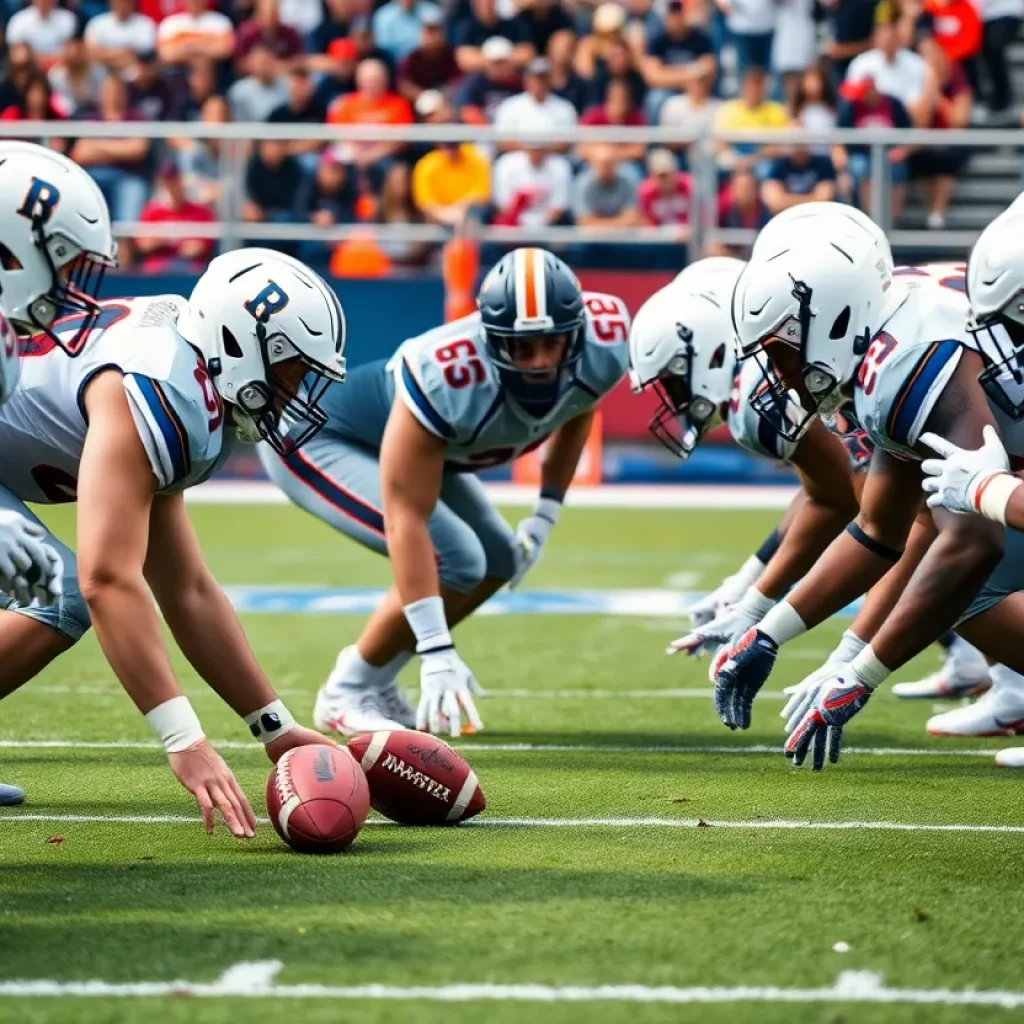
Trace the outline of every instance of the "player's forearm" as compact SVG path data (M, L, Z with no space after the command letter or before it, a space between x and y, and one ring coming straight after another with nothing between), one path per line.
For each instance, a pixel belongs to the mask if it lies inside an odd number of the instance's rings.
M225 594L211 576L173 596L171 600L161 600L161 607L165 620L182 652L196 671L242 719L277 700L275 691L260 669L233 609Z
M766 596L778 600L811 570L821 555L849 523L848 513L808 497L799 510L773 558L769 562L758 583L758 590Z
M895 671L956 623L1000 560L1002 549L1000 536L987 532L971 535L959 530L943 530L924 555L895 607L875 636L871 645L875 655L890 671Z
M395 582L404 606L426 598L440 596L440 587L435 556L426 519L407 509L396 510L385 501L386 540Z
M143 714L182 694L172 670L153 603L142 576L109 576L97 573L94 577L84 576L80 579L80 589L88 607L93 627L102 650L114 672L130 697Z
M541 469L541 492L556 495L560 498L566 493L571 484L591 430L593 422L593 413L589 412L570 421L564 425L554 434L545 451Z

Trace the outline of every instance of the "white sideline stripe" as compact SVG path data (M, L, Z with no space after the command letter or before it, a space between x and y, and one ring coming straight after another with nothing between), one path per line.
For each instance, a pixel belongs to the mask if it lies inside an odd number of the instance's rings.
M596 487L574 487L568 492L566 502L569 506L595 508L653 509L785 509L797 491L794 485L625 485L604 484ZM290 503L285 494L269 481L209 481L186 491L186 501L198 504L256 505L282 505ZM488 499L499 505L532 507L536 500L537 488L501 483L484 483Z
M633 745L501 743L474 742L451 744L464 754L495 752L550 753L576 752L581 753L664 753L697 754L781 754L782 740L776 745L763 744L747 745ZM162 745L154 741L121 741L29 740L0 739L0 749L55 749L163 751ZM995 757L998 749L902 748L843 746L843 755L940 757ZM263 753L262 747L252 742L230 740L214 741L213 746L221 750L249 751Z
M750 1002L808 1003L829 1002L953 1005L989 1005L1010 1009L1024 1006L1024 992L933 989L910 989L886 988L882 975L868 971L843 971L832 986L814 989L784 988L775 986L687 987L628 984L592 986L554 986L539 984L468 983L411 987L376 984L333 986L320 984L280 985L274 980L283 966L281 960L236 963L211 984L184 981L116 983L100 981L13 980L0 982L0 996L20 997L151 998L180 997L214 998L237 997L267 999L418 1000L445 1002L500 1001L535 1002L611 1002L691 1004Z
M534 828L557 829L596 828L653 828L690 829L704 826L723 829L842 831L878 831L1024 834L1024 825L937 823L917 823L886 821L813 821L778 819L727 820L689 818L685 819L649 817L592 817L588 818L476 818L460 824L458 828ZM17 822L28 822L62 824L182 824L195 825L203 823L201 818L181 815L56 815L4 812L0 814L0 827ZM367 820L367 825L391 827L397 823L375 816ZM261 817L256 819L259 824L270 824L270 818Z

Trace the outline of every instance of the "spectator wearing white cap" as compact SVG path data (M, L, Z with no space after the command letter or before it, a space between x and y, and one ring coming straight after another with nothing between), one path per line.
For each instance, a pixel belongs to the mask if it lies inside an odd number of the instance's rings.
M526 64L535 54L527 26L516 16L509 18L501 18L497 10L495 0L470 0L470 13L455 23L453 39L456 50L456 58L463 73L468 74L483 70L488 60L487 55L483 52L486 41L499 36L512 44L511 59L520 67Z
M389 0L375 11L372 20L373 35L378 46L385 50L397 62L403 59L419 45L424 16L430 15L441 16L440 8L428 0Z
M481 51L484 62L481 70L466 76L455 89L453 100L461 119L467 123L490 124L499 103L520 91L520 75L513 60L514 48L510 41L502 37L492 37L484 42Z
M550 125L562 129L570 129L577 124L577 114L573 104L551 92L550 79L550 67L546 58L536 57L526 66L523 79L524 90L502 101L495 110L493 122L496 128L530 131L541 125ZM499 149L504 150L518 147L516 142L499 142ZM567 140L554 148L565 150L570 146Z

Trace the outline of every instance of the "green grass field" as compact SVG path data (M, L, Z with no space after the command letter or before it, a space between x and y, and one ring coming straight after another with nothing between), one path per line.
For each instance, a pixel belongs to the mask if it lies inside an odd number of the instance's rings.
M327 859L288 852L268 824L248 843L235 842L222 827L207 838L197 821L122 821L102 819L196 817L148 730L111 675L92 636L4 705L0 777L28 789L29 803L0 817L0 1021L234 1021L247 1012L266 1020L521 1021L528 1015L558 1021L937 1021L1007 1019L1017 1014L998 1007L818 1000L704 1003L461 1001L313 998L138 998L14 997L2 984L14 980L212 983L237 963L279 961L275 985L439 987L461 985L634 986L719 987L830 988L843 971L875 972L889 989L1024 991L1019 901L1024 881L1024 834L954 827L1024 825L1021 778L970 752L1001 743L932 740L922 728L932 707L880 696L849 731L849 754L821 775L791 769L781 754L750 749L781 744L780 689L820 665L844 626L837 621L788 647L745 735L730 734L716 719L705 690L707 662L665 658L663 648L683 625L666 618L484 616L460 628L460 651L493 695L479 706L488 729L459 745L481 778L490 805L479 823L444 831L402 828L371 820L350 852ZM689 571L694 590L709 587L741 561L771 527L773 513L568 511L527 588L663 587ZM389 567L292 508L201 506L193 512L210 562L224 584L384 585ZM357 636L359 616L246 615L245 626L259 657L295 714L309 720L313 697L339 648ZM176 657L186 691L230 762L260 815L269 763L238 722ZM73 533L73 511L48 513L63 537ZM912 679L937 664L931 651L901 676ZM950 831L882 828L877 824L954 826ZM820 828L845 821L872 827ZM762 827L780 819L802 827Z

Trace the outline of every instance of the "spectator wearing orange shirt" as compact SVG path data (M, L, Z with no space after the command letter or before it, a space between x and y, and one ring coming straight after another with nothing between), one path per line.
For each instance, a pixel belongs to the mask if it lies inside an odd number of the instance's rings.
M361 62L356 69L356 91L339 97L328 110L328 123L340 125L407 125L413 122L412 110L408 101L398 94L389 90L387 69L380 61L369 59ZM405 148L405 143L398 141L374 142L355 141L344 144L341 151L345 159L355 164L359 170L367 171L373 168L383 171L385 165Z

